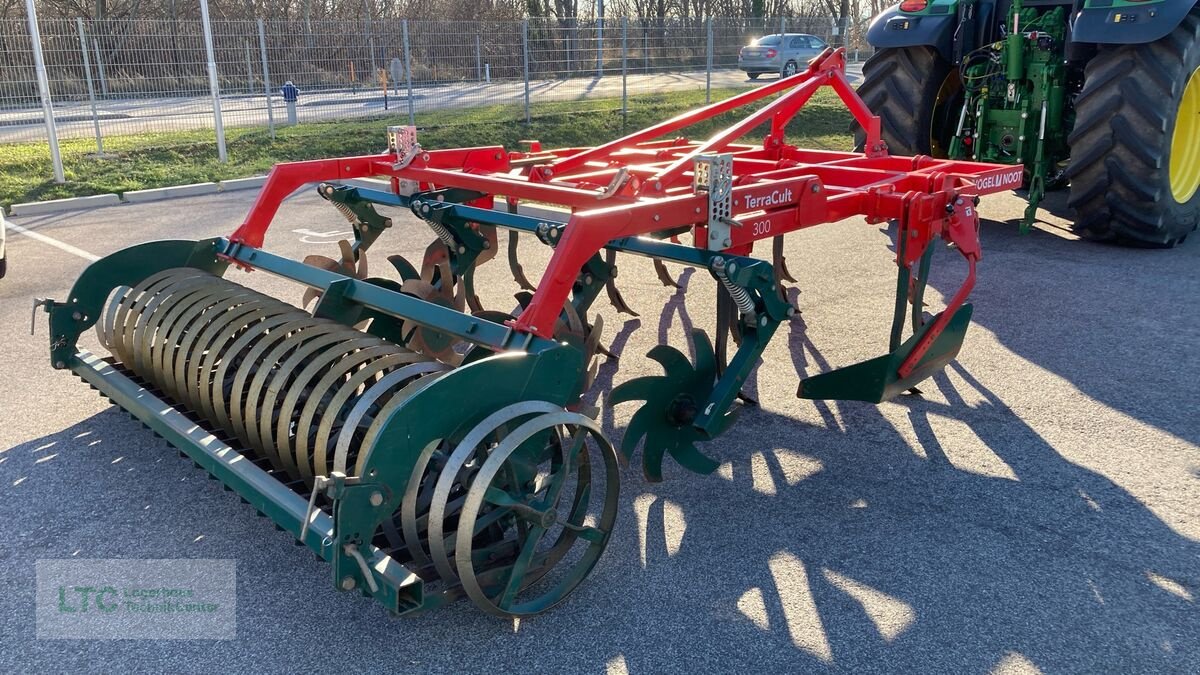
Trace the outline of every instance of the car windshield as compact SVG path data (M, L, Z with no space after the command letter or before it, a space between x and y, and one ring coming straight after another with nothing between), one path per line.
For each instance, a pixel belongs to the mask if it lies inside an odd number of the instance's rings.
M768 47L779 46L781 42L781 38L776 35L770 35L758 39L752 42L750 46L764 46Z

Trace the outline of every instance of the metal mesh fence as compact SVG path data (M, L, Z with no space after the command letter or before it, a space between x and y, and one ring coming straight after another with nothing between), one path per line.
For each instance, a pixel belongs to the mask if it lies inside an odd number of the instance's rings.
M224 128L267 127L389 115L413 116L436 111L439 124L470 123L470 118L454 111L503 104L517 122L534 115L628 110L642 94L752 86L738 66L738 50L755 38L772 33L809 33L835 45L834 19L612 19L532 19L524 22L367 20L311 21L214 21L210 24L217 91L211 88L203 22L195 20L41 20L40 45L59 139L91 139L100 151L105 138L156 135L149 141L169 144L183 133L194 144L195 134L214 129L217 99ZM28 26L24 21L0 20L0 143L47 141L47 131ZM862 40L866 23L852 24L844 42L853 62L867 53ZM572 101L559 111L539 112L540 103ZM280 91L286 81L300 92L290 104Z

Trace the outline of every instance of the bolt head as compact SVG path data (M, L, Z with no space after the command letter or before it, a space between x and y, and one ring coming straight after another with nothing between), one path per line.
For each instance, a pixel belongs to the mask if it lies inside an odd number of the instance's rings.
M372 507L378 507L383 504L384 498L381 492L376 491L370 494L369 501Z
M356 586L356 582L354 578L350 576L345 576L347 577L343 577L340 583L340 588L345 591L349 591L353 590Z
M736 263L729 263L727 267L727 271L729 274L733 274L737 271L737 267Z
M723 241L723 246L727 247L731 246L731 239L727 238Z
M72 318L77 321L79 321L83 319L83 314L77 311L72 313Z

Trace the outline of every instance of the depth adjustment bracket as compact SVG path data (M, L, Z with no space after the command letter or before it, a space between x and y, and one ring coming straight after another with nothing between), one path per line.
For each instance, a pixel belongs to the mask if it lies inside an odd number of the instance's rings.
M360 195L358 188L352 186L336 185L328 183L320 183L317 189L319 195L334 206L352 227L355 238L355 253L367 250L381 234L393 224L391 218L380 215L375 209L373 203Z
M733 171L733 156L730 152L720 154L700 155L695 158L693 176L693 189L696 194L706 193L708 200L707 229L707 240L704 247L710 250L722 250L731 245L732 203Z

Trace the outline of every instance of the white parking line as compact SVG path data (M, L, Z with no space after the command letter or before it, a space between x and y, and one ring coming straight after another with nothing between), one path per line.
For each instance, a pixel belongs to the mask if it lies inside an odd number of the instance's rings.
M98 261L100 257L73 246L37 232L29 230L25 228L6 221L5 226L10 230L59 249L63 251L82 258L91 262Z

